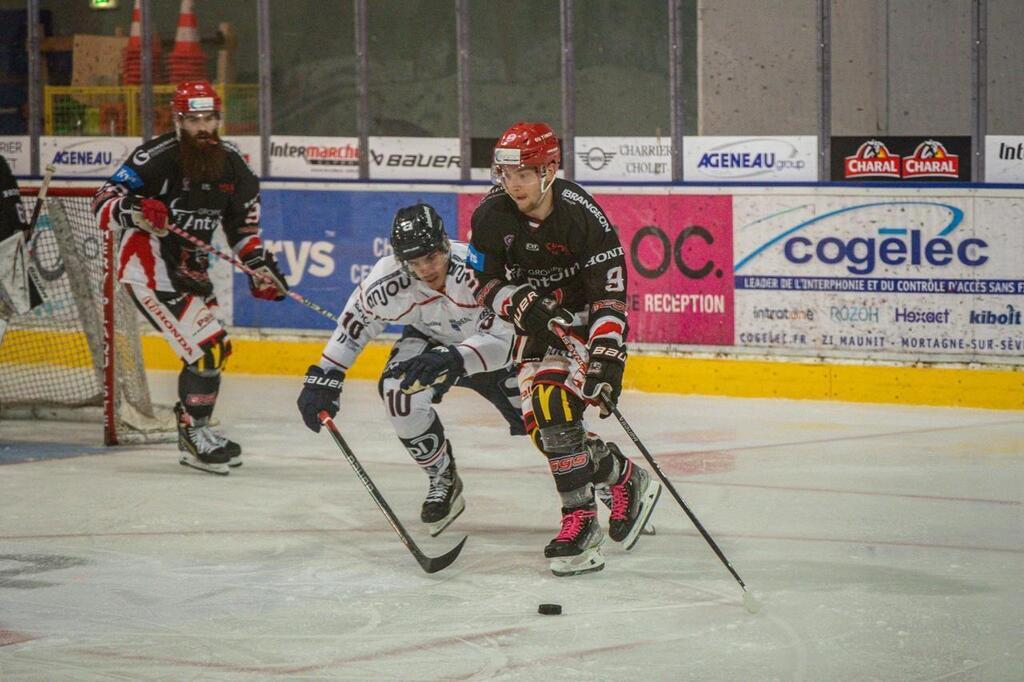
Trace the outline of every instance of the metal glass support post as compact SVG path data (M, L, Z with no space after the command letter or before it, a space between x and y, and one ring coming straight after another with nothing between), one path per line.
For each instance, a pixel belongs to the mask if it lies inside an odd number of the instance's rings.
M987 0L972 0L972 49L971 53L972 65L971 73L972 77L971 126L973 140L972 181L982 183L985 179L985 140L987 133L987 117L988 113L987 96Z
M570 180L574 180L575 114L575 73L574 50L574 0L560 0L561 30L562 109L562 165L565 177Z
M682 0L668 0L669 32L670 120L670 127L672 158L671 178L673 182L683 182L683 162L685 123L685 96L683 86L683 64Z
M28 84L28 131L30 139L30 162L29 171L31 175L36 176L40 175L40 136L42 128L42 119L43 109L42 102L40 25L39 19L40 7L40 0L28 0L27 9L27 30Z
M369 130L370 126L369 113L368 73L369 69L368 46L368 11L367 0L353 0L354 4L355 26L356 73L357 115L357 130L359 153L359 179L366 181L369 177Z
M271 173L272 96L271 47L271 28L270 5L269 0L257 0L258 46L258 112L261 156L260 171L261 177L269 177Z
M818 125L819 145L819 161L818 176L820 182L830 180L831 166L830 140L831 131L831 0L818 0L817 11L818 65L819 80L818 85L819 117Z
M141 89L139 102L142 124L142 137L144 142L149 140L153 137L154 129L153 69L151 44L152 40L151 5L150 0L140 0L140 9L141 67Z
M460 162L460 180L465 181L471 180L472 157L470 103L470 31L469 0L455 0L457 43L457 83Z

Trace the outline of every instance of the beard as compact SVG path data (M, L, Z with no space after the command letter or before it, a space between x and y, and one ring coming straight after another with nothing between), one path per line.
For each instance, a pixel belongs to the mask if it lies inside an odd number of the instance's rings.
M227 153L226 149L220 142L217 132L209 133L201 133L195 137L182 130L180 137L180 153L183 176L194 182L215 182L221 178L224 171Z

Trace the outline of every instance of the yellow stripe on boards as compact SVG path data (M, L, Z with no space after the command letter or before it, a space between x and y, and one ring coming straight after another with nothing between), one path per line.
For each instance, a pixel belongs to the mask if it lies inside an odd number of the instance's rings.
M875 403L888 403L1024 410L1024 369L988 369L839 364L785 360L709 359L634 354L628 360L624 383L626 388L652 392L770 398L830 400ZM281 340L232 338L234 350L228 364L228 372L303 376L308 366L319 361L325 340ZM370 343L346 376L353 378L377 379L386 362L391 342ZM162 337L146 335L142 338L146 367L154 369L179 369L180 362Z

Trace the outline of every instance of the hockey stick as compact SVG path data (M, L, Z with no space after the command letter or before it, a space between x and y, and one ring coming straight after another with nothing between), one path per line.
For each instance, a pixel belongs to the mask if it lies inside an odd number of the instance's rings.
M40 235L35 229L48 193L49 186L55 172L54 164L48 164L45 168L45 173L37 195L37 199L26 232L26 240L29 256L41 278L45 281L50 282L57 280L64 274L65 269L63 260L59 256L56 265L52 268L48 268L41 262L36 246L36 241Z
M743 590L743 605L749 613L757 613L761 607L742 579L714 540L691 510L662 470L660 466L636 434L628 422L615 405L609 399L607 392L603 392L601 397L604 408L614 415L624 430L647 461L719 559L729 571ZM573 345L567 332L558 324L552 323L550 327L563 343L571 356L585 370L587 364Z
M319 416L321 422L327 429L357 475L385 516L388 522L425 572L434 573L442 570L454 562L460 553L469 536L465 536L452 550L436 558L429 557L422 553L382 496L341 435L332 419L326 411L320 411Z
M185 239L208 253L221 259L231 264L249 276L261 279L269 284L276 286L272 279L253 270L237 259L222 252L193 236L172 223L168 222L167 229L171 232ZM296 292L290 290L285 292L286 296L337 323L338 317Z

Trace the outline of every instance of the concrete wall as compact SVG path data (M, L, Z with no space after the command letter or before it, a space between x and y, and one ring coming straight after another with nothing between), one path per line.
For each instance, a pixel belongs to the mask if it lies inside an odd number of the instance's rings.
M971 0L832 0L832 134L970 134L971 78ZM817 85L816 0L701 0L698 9L700 112L702 134L812 134L817 131ZM1017 0L990 0L990 86L1020 92L1024 48L1012 39L1024 30L1024 4ZM1006 98L1002 92L991 98L992 125L1006 132L1021 132L1021 95Z

